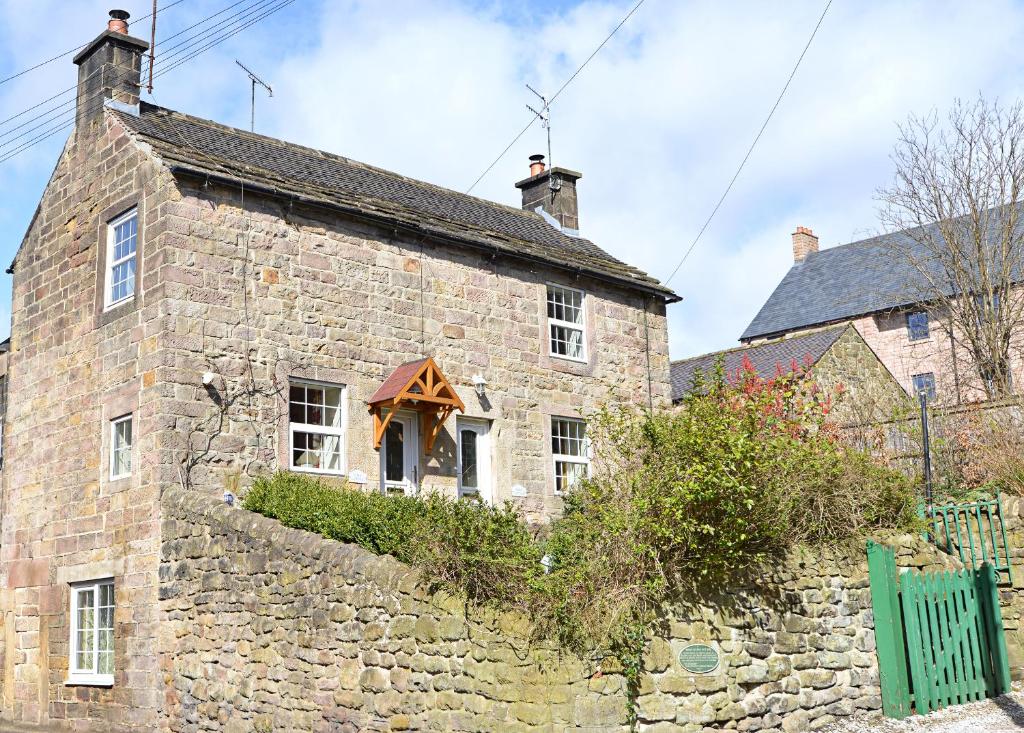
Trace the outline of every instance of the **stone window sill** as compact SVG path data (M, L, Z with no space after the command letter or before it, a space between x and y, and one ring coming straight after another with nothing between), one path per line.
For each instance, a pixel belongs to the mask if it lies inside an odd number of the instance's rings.
M113 687L114 683L113 675L98 675L82 674L80 675L70 675L64 682L65 686Z

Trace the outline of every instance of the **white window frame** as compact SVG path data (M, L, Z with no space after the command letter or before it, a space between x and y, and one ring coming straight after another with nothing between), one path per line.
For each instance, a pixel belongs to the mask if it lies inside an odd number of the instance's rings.
M70 631L67 685L113 686L114 682L114 674L102 674L97 672L99 652L99 616L98 612L101 586L110 585L112 598L114 598L114 579L110 577L95 580L70 584ZM76 668L78 657L78 605L79 591L92 590L94 617L93 663L91 669L83 670ZM112 606L111 647L113 656L114 628L113 616L116 611L116 597Z
M348 413L348 386L343 384L301 379L289 380L289 389L287 397L289 432L287 465L291 471L324 475L343 476L347 474L347 435ZM308 388L340 389L340 403L338 407L340 414L340 427L293 422L291 418L291 397L290 390L292 386ZM312 433L339 438L339 468L335 470L294 465L294 437L296 432Z
M587 295L585 291L548 281L545 285L544 296L544 305L546 320L546 335L549 357L581 363L586 363L588 359L587 332L586 325L587 320L586 303ZM552 289L556 289L578 294L580 298L580 306L581 324L554 318L548 315L549 294ZM559 354L552 347L552 338L551 329L553 325L580 332L582 353L580 357L576 357L565 354Z
M138 255L138 241L139 233L137 208L133 208L107 223L106 266L104 280L104 309L109 310L134 299L139 284ZM113 299L112 291L114 267L134 259L136 263L135 278L131 292L126 296L117 300ZM132 218L136 218L136 244L135 249L131 254L115 260L114 255L115 243L114 239L116 228Z
M467 418L456 416L456 472L458 493L459 497L476 497L487 503L494 503L493 493L492 459L490 445L490 422L482 419ZM468 490L462 485L463 463L462 431L471 431L477 435L477 488Z
M591 463L590 457L591 447L586 428L586 421L580 418L552 415L550 419L549 436L552 442L552 471L554 494L558 496L562 495L566 492L558 490L558 462L585 465L585 476L590 477ZM572 455L556 453L553 446L555 421L570 423L582 424L584 428L581 450L581 455L576 456Z
M110 480L118 480L130 477L132 475L133 459L133 450L135 439L135 430L133 422L133 414L130 413L114 419L110 421L109 474ZM126 448L128 455L128 472L121 474L116 473L116 454L118 450L117 441L117 430L118 426L126 422L130 425L131 435L130 440Z

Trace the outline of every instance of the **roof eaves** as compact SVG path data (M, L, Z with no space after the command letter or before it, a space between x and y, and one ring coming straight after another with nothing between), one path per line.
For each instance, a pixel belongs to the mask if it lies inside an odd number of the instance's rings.
M623 275L618 275L602 269L584 267L568 259L560 258L548 253L544 256L532 255L509 245L537 245L510 238L500 239L491 233L485 236L460 236L442 228L423 225L422 217L410 210L408 218L397 216L393 207L385 210L373 206L363 207L333 199L317 197L249 179L245 181L246 187L274 197L284 197L308 206L336 211L377 224L383 224L418 235L428 235L444 241L481 248L493 252L499 251L524 260L558 266L567 271L574 272L659 297L667 303L680 302L682 298L652 278L649 282ZM169 163L169 171L175 175L189 175L229 185L238 185L241 181L186 161Z

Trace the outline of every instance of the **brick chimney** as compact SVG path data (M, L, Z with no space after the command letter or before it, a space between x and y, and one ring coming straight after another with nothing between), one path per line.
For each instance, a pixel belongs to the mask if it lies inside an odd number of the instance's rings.
M819 239L809 227L798 226L792 236L792 242L794 262L797 263L802 262L808 255L819 251Z
M73 62L79 66L77 96L76 131L83 131L102 119L103 105L108 99L130 106L139 104L141 64L142 54L150 47L147 42L128 35L128 12L121 10L111 10L107 28L73 58Z
M558 167L546 169L543 155L532 155L530 159L530 176L514 184L522 191L522 209L532 211L539 211L568 234L577 235L579 228L579 221L576 182L582 177L581 173Z

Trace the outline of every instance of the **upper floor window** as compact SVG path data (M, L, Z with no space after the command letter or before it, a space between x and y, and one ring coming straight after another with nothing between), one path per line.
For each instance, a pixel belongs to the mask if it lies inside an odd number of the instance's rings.
M292 382L289 389L290 461L291 469L319 473L341 474L345 472L344 440L345 418L345 387L340 385Z
M906 317L907 321L907 328L909 340L914 341L920 340L928 338L930 334L928 313L923 311L909 312Z
M68 670L68 683L102 685L112 685L114 669L114 584L112 579L75 583L71 588L70 656Z
M133 209L108 223L107 259L105 297L105 306L109 308L133 298L135 293L136 281L137 227L138 221L137 210Z
M547 289L547 312L549 328L549 351L550 355L582 362L586 361L584 310L584 291L548 284Z
M934 373L923 373L912 376L914 395L916 396L924 393L929 401L933 401L936 396L936 383Z
M555 493L560 494L570 489L577 481L588 476L590 467L589 448L586 437L586 423L579 419L559 417L551 417L552 451L554 465Z
M116 479L124 478L131 475L133 432L132 415L127 415L111 421L110 479Z

